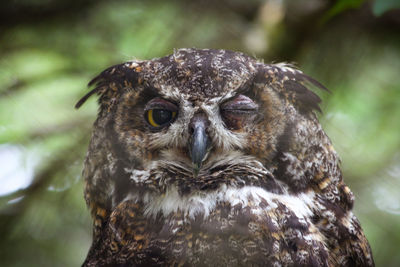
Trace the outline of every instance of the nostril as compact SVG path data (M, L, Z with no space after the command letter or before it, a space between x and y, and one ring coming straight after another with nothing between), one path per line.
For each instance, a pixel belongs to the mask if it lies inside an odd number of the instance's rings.
M189 130L191 135L192 134L194 133L194 127L191 126Z

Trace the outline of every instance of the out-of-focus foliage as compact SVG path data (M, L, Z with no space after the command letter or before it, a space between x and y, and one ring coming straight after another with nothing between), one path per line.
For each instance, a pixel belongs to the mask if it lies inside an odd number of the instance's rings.
M235 0L213 1L96 1L20 0L4 2L0 14L0 164L0 266L76 266L82 263L91 243L91 222L83 198L83 183L79 177L90 136L90 129L96 115L95 98L91 99L78 111L73 109L74 104L87 90L86 83L99 72L108 66L135 58L146 59L165 55L180 47L219 48L243 51L266 61L295 61L300 68L326 85L332 93L320 93L324 100L323 113L320 118L342 159L345 180L356 194L355 210L370 241L378 266L400 266L400 220L400 119L400 11L392 9L400 6L396 0L353 1L302 0L296 1L262 0L244 1Z
M335 3L329 10L326 14L325 20L332 18L334 16L344 12L345 11L349 9L359 8L366 0L337 0Z
M400 1L398 0L375 0L373 6L373 11L374 15L379 16L383 14L388 11L390 11L397 8L398 10L400 7Z

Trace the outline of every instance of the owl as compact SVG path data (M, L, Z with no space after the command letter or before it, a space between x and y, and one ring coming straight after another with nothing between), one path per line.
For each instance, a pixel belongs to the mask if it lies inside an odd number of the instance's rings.
M320 99L310 88L326 88L321 84L288 64L266 64L239 52L205 49L178 49L171 55L150 60L135 60L109 67L88 84L95 87L76 104L77 109L93 94L99 95L99 108L83 170L85 184L84 195L93 219L93 242L83 266L374 266L371 250L358 221L352 211L354 197L348 186L343 182L339 158L317 119Z

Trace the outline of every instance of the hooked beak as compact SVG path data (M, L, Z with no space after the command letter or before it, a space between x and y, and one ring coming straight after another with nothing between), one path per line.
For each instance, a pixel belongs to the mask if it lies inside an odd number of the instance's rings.
M206 116L203 114L196 114L193 118L190 124L190 129L192 133L190 141L189 151L190 155L193 165L193 172L195 177L197 177L203 161L205 158L209 149L210 141L206 131L208 122Z

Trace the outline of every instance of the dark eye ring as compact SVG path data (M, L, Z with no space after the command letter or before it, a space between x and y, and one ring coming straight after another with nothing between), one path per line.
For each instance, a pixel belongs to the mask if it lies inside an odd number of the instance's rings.
M176 116L177 112L165 109L161 109L155 108L156 109L151 109L147 110L146 115L147 122L152 126L157 128L165 125L172 121Z

